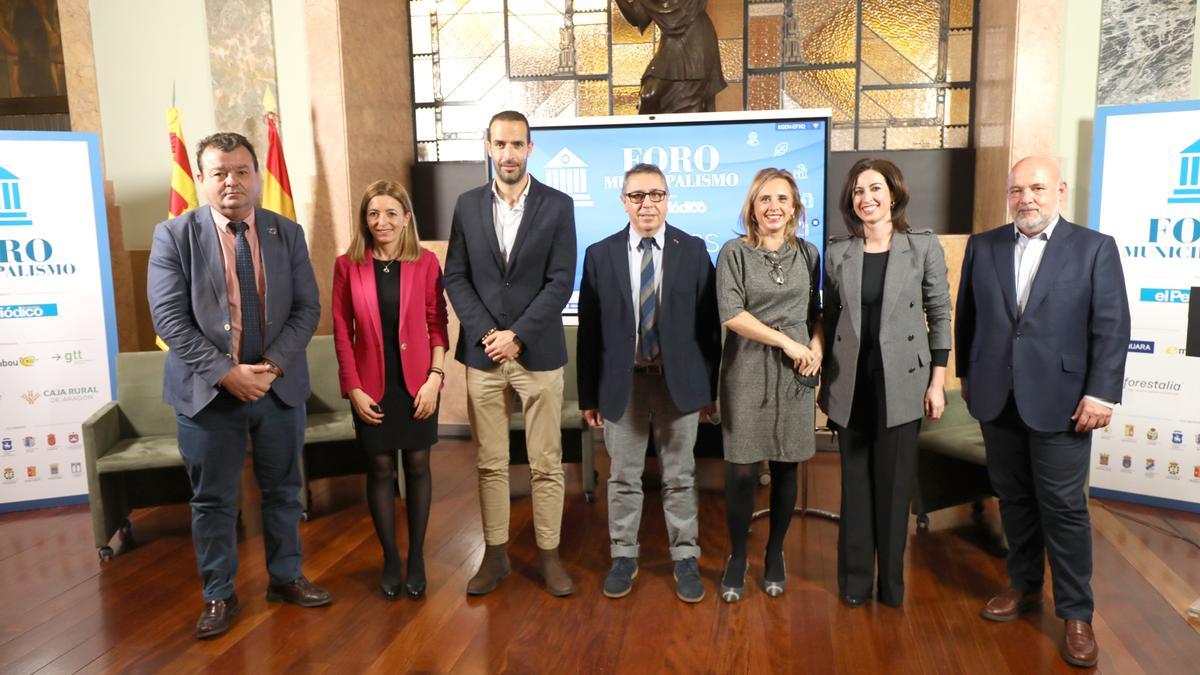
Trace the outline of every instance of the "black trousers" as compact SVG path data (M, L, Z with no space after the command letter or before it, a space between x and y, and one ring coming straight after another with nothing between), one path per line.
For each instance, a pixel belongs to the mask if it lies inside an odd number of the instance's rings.
M921 423L919 419L890 428L886 426L885 392L882 371L876 371L856 385L849 425L838 429L842 491L838 544L838 581L840 594L869 599L875 586L876 564L878 559L878 592L880 601L893 606L902 605L904 592L903 561L908 532L909 511L915 473L917 441Z
M981 423L987 454L987 466L992 487L998 496L1003 527L1009 546L1007 566L1011 587L1022 592L1040 591L1044 582L1045 556L1049 556L1056 614L1059 618L1092 621L1094 603L1090 582L1092 571L1092 543L1090 519L1085 491L1090 462L1090 433L1033 431L1022 420L1011 395L997 419Z

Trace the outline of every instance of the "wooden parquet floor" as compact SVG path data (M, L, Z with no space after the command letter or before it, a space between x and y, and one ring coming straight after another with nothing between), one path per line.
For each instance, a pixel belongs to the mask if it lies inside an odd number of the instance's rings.
M193 672L732 673L1076 673L1057 656L1062 627L1050 607L1008 624L985 622L977 614L986 597L1006 584L994 502L976 519L967 506L934 513L929 531L913 531L908 547L906 604L901 610L875 604L849 611L836 598L836 524L812 518L794 518L786 549L790 585L782 598L770 599L758 588L766 525L757 522L751 538L751 571L746 598L735 606L721 603L715 590L727 550L720 462L701 460L701 567L709 597L695 606L676 600L658 492L648 490L643 519L641 567L632 595L618 601L604 598L600 587L609 565L604 487L593 505L584 501L577 466L569 466L561 553L578 586L573 598L552 598L540 588L528 497L514 498L510 550L515 572L493 595L469 599L463 590L483 551L472 449L466 440L444 440L434 449L434 501L426 549L430 594L422 601L385 602L377 593L380 553L362 495L362 477L337 478L316 484L314 518L302 525L306 575L336 594L333 606L308 610L267 602L260 521L253 508L243 515L237 588L243 607L228 635L205 642L192 638L201 603L185 505L139 511L132 517L138 545L102 565L94 550L86 506L0 515L0 673L123 672ZM1101 649L1099 673L1200 673L1200 622L1187 620L1186 609L1200 594L1200 549L1176 535L1200 542L1200 516L1093 499L1096 629ZM812 506L838 509L838 456L820 452L813 461ZM515 491L528 490L528 471L513 468ZM598 452L598 471L607 476L607 459Z

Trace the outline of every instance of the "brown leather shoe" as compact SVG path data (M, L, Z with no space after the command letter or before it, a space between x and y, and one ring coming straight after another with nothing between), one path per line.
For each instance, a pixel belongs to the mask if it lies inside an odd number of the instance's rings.
M1027 593L1011 588L991 598L981 610L981 616L986 619L999 622L1006 622L1015 620L1024 612L1038 606L1042 603L1042 595L1040 591Z
M229 629L232 617L239 612L240 606L236 594L232 594L229 598L223 600L207 601L196 625L196 638L201 639L215 637L224 633Z
M1074 666L1087 668L1095 665L1098 660L1098 649L1091 624L1081 620L1065 620L1065 628L1064 641L1061 654L1065 661Z
M330 592L311 583L303 576L302 576L290 582L282 584L269 584L267 595L268 601L277 602L286 602L303 607L317 607L331 604L332 596Z
M468 582L467 591L468 595L482 595L492 592L497 587L498 583L510 574L511 568L505 544L485 545L485 552L478 571Z
M558 548L550 549L539 549L539 568L545 582L546 590L552 595L559 597L571 595L574 591L573 582L561 564L558 553Z

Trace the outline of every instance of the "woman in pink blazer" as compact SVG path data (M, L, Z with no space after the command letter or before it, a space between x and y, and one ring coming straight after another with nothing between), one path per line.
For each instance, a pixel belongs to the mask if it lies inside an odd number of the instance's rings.
M358 444L368 456L367 502L384 555L381 592L389 601L398 598L401 585L401 561L396 545L394 484L397 449L401 450L406 485L409 556L404 590L411 599L423 598L426 586L423 547L431 500L429 449L437 440L437 416L440 390L444 379L443 363L448 342L447 319L441 272L436 256L420 246L410 198L403 185L382 179L371 184L362 197L357 226L352 231L348 251L336 259L332 293L332 308L341 393L351 402Z

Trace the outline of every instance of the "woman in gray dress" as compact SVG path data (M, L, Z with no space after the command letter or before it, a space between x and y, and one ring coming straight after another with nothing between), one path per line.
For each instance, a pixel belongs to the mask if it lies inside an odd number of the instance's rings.
M763 588L772 597L782 594L787 582L782 546L797 498L797 466L814 454L815 381L822 359L822 337L818 306L819 252L814 245L796 237L798 225L806 216L792 174L780 169L764 169L755 176L743 206L741 218L747 234L726 243L720 252L717 267L719 317L728 330L721 366L720 399L726 471L727 518L732 548L721 582L721 595L726 602L736 602L744 592L747 563L747 541L760 462L768 460L771 474L770 531L764 559Z

